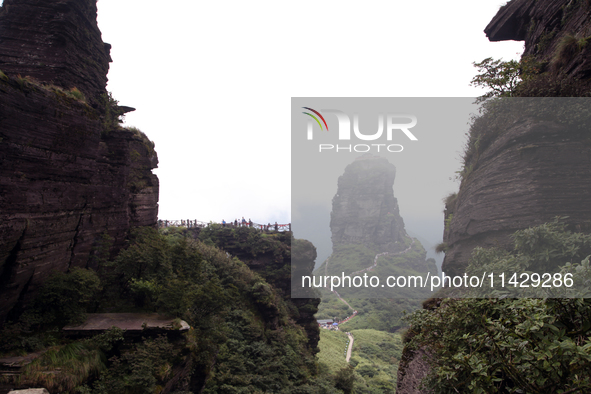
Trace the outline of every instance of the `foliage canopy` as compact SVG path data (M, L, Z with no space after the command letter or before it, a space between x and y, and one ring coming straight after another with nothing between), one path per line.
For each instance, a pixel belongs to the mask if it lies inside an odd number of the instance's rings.
M547 393L586 392L591 390L591 377L587 371L591 370L591 299L575 298L562 299L542 298L486 298L482 299L446 299L434 310L418 310L407 318L411 325L411 348L426 347L431 354L432 371L424 384L436 393L472 392L477 393L501 392L506 393ZM516 250L512 252L483 249L475 250L473 266L501 272L514 263L523 268L533 261L543 260L545 269L556 271L567 262L583 260L581 264L567 263L565 269L577 271L576 267L587 265L591 236L568 232L558 221L518 232L514 235Z

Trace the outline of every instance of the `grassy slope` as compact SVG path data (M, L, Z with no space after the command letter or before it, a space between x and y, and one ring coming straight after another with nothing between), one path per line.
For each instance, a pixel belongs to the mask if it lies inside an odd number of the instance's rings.
M359 311L359 315L349 323L348 329L363 328L368 328L386 331L393 331L404 325L401 320L404 310L411 312L421 307L421 302L431 296L430 292L426 289L405 288L400 295L397 288L388 289L392 293L391 300L381 299L372 299L377 295L370 289L358 288L354 294L349 294L346 288L340 288L339 292L355 309ZM420 242L416 241L412 245L412 249L403 255L381 256L375 269L366 273L370 276L377 275L384 280L388 275L399 276L411 276L420 275L413 267L426 267L430 266L425 261L425 252ZM329 275L344 272L348 275L355 270L371 266L376 252L362 245L349 245L340 247L329 262ZM321 288L322 298L316 318L332 318L343 319L353 313L346 306L327 290ZM316 275L324 275L324 265L316 271ZM408 239L408 247L413 240Z
M351 330L354 340L353 351L350 364L355 367L355 371L358 376L357 388L357 392L386 393L394 392L396 381L399 361L403 347L401 335L397 333L394 334L370 329Z
M401 356L403 346L400 333L394 334L371 329L352 330L355 339L350 365L354 367L356 378L355 388L357 393L361 394L368 393L393 393L395 387L399 360ZM320 350L318 357L321 369L331 374L335 374L339 370L347 366L344 353L347 346L347 337L344 332L336 331L321 330L319 346Z
M324 329L320 329L320 340L319 345L320 351L318 354L319 363L323 364L321 368L327 368L330 373L335 373L340 369L347 366L347 363L345 359L346 354L344 354L348 345L348 337L343 331L332 331Z

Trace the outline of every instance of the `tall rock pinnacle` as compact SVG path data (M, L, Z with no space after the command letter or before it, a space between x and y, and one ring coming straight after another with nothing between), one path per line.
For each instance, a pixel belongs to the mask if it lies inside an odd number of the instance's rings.
M393 193L393 187L396 171L395 167L384 158L371 155L364 155L345 168L344 174L339 178L337 193L333 199L333 207L330 226L332 233L333 248L339 245L355 243L363 244L367 246L377 246L380 252L394 252L399 250L406 235L403 220L400 215L397 201Z
M129 110L108 97L106 89L110 45L103 43L96 21L96 0L5 0L0 10L0 323L18 317L35 293L53 271L66 272L75 267L96 268L100 259L114 256L124 245L131 228L139 226L157 226L159 184L157 176L151 172L158 162L154 143L138 130L119 126L119 116Z

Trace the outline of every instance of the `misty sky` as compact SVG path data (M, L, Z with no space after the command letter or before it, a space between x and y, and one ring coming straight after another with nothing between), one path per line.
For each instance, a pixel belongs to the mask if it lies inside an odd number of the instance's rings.
M372 155L384 157L396 167L396 176L393 189L406 229L411 235L420 237L431 257L435 257L434 246L441 241L443 230L443 199L458 189L457 172L460 168L459 157L468 128L470 117L479 111L472 98L293 98L292 106L292 212L294 236L309 239L317 246L319 255L317 263L321 263L331 252L330 233L330 213L337 188L338 179L343 173L346 166L369 151ZM400 130L393 130L389 138L387 132L387 118L389 114L413 114L417 123L408 130L413 140ZM340 125L336 116L330 113L330 108L342 111L350 119L351 140L339 140ZM327 123L328 130L321 130L310 117L301 112L312 112L301 107L307 107L321 111ZM355 135L354 116L358 119L358 130L369 139L382 126L382 135L373 140L361 140ZM312 126L312 140L308 139L307 133L308 123ZM397 120L405 125L410 120L403 117ZM337 152L333 146L344 148ZM387 146L391 146L392 153L387 150Z
M160 163L157 173L160 179L160 218L172 219L193 218L205 221L229 220L244 216L258 222L290 222L290 145L291 97L469 97L481 94L481 90L468 86L475 70L471 63L487 57L518 58L522 50L522 42L489 43L482 31L504 1L367 1L280 2L268 1L236 2L100 0L98 20L104 41L112 45L112 59L108 88L121 104L136 107L137 111L127 115L125 123L138 127L155 141Z
M230 220L244 216L256 222L287 222L291 220L290 143L291 97L470 97L480 95L483 91L468 85L476 71L471 63L490 56L507 60L519 58L523 45L518 42L489 43L482 31L505 0L421 1L359 1L285 2L269 1L231 2L128 0L98 0L98 21L104 40L112 45L108 89L121 104L138 108L126 116L126 125L139 127L155 142L160 162L156 172L160 179L160 219Z

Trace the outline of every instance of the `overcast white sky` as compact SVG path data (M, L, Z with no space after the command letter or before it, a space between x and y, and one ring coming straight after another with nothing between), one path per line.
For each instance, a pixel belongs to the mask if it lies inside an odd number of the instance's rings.
M112 44L108 89L121 104L138 108L126 116L126 124L138 127L155 142L160 164L156 172L160 179L160 219L232 220L243 216L259 223L290 221L290 97L462 97L479 95L483 92L468 85L476 71L471 63L490 56L507 60L519 58L523 45L516 42L489 43L482 31L505 0L355 1L210 1L98 0L98 22L105 42Z

